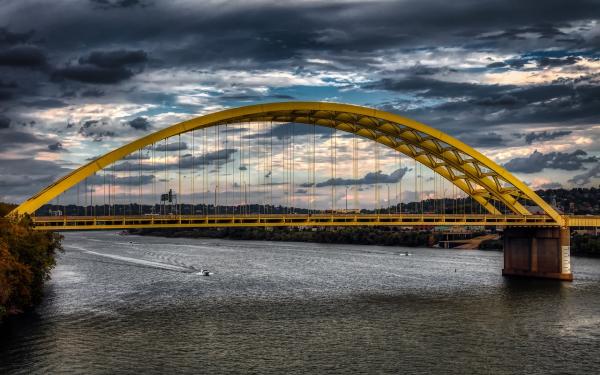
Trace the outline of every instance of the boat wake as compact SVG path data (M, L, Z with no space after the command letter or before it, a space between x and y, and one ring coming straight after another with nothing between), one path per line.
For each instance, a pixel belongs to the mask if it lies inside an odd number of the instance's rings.
M101 257L112 259L143 266L160 269L182 272L191 273L195 273L199 271L194 267L186 267L165 263L141 259L122 256L119 255L102 253L90 250L84 248L79 246L75 246L71 245L70 247L85 253L90 254Z

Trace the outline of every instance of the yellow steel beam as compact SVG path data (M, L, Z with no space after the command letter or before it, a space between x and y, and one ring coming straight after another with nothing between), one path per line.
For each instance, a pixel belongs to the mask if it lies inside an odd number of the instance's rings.
M172 215L154 216L150 215L132 216L66 217L33 217L35 228L39 230L86 230L144 228L208 227L268 227L275 226L280 227L343 226L405 226L409 227L420 226L533 226L554 227L558 225L553 219L546 215L495 215L473 214L341 214L270 214L230 215L188 215L176 216Z
M281 102L248 106L224 110L185 121L155 132L116 149L75 170L42 190L24 202L11 212L11 215L30 214L63 192L107 166L144 147L170 137L193 130L238 121L260 121L269 120L276 121L293 117L294 121L312 124L319 118L332 119L332 113L335 119L354 123L358 130L352 131L362 136L361 130L380 126L380 132L401 137L419 145L421 150L447 161L452 161L456 168L504 203L516 213L527 216L531 214L509 194L498 191L494 183L487 181L488 177L479 177L476 166L470 165L471 159L512 185L525 197L531 200L559 225L564 226L565 222L562 216L525 184L503 168L471 147L443 132L413 120L394 114L370 108L345 104L317 102ZM411 132L385 129L384 122L400 125ZM486 206L488 210L493 209L480 194L473 197ZM451 147L455 160L451 160L446 156L446 145ZM461 153L468 156L468 161L464 160L460 163ZM458 187L464 190L464 185Z
M571 227L591 227L600 228L600 216L582 215L573 215L571 216L565 216L566 220L566 226Z

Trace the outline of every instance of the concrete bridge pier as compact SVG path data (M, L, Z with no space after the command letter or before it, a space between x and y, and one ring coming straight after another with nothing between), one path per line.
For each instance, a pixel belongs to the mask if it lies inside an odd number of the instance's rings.
M517 227L504 229L504 266L502 274L506 276L515 276L536 277L572 281L573 277L571 270L570 257L570 228L528 228Z

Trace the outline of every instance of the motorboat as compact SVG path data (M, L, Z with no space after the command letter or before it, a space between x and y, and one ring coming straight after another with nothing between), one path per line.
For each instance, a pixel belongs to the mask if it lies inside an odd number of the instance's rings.
M208 270L202 269L196 274L199 275L204 276L208 276L212 273Z

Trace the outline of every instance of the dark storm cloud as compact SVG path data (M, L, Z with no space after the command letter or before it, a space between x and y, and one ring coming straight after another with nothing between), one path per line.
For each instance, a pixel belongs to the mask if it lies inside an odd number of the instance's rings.
M140 165L138 162L132 162L126 161L114 165L114 167L107 168L107 170L120 172L129 171L127 172L148 171L157 171L164 170L166 164L162 163L156 163L154 164L144 163ZM124 158L120 160L138 160L130 157L129 159ZM173 165L173 163L168 163L167 165L170 169Z
M87 184L92 186L95 185L102 185L106 183L109 183L113 185L124 186L133 186L146 185L151 183L157 180L155 175L142 175L120 176L110 173L103 174L97 174L87 177ZM109 170L112 171L112 168Z
M534 64L539 68L548 68L561 67L575 64L583 59L579 56L574 56L552 57L542 54L538 55L528 55L518 58L510 59L503 62L497 62L487 65L488 68L492 68L509 67L515 69L521 69L527 64Z
M540 185L539 188L542 189L559 189L563 188L563 185L561 183L555 182L551 182L549 183L545 183Z
M7 66L29 68L37 68L45 66L47 61L45 53L38 47L31 45L19 45L0 51L0 65Z
M105 95L105 93L103 90L92 88L85 90L80 93L79 96L83 98L96 98L101 97Z
M105 84L114 84L129 79L142 70L138 65L147 61L147 55L144 51L138 50L115 50L113 51L94 51L78 60L78 64L69 64L61 68L56 69L53 73L54 79L67 79L86 83Z
M35 193L43 187L48 185L53 182L59 177L71 171L51 161L37 160L31 158L29 159L9 159L3 160L0 164L0 200L7 202L18 202Z
M138 0L90 0L91 3L102 9L108 9L131 8L139 6L144 6L145 2Z
M0 129L6 129L10 127L11 120L9 118L2 116L0 116Z
M5 81L1 79L0 80L0 101L8 100L12 98L14 94L15 89L17 89L18 85L13 81Z
M315 184L316 187L338 186L357 185L365 185L380 184L395 183L401 180L408 170L409 168L405 167L393 171L390 175L380 172L382 171L374 172L370 172L361 178L357 179L348 179L340 178L330 179ZM312 183L302 183L300 187L311 187Z
M545 67L557 67L569 65L573 65L581 60L581 58L577 56L569 56L565 58L561 58L543 57L537 61L540 66Z
M61 100L57 99L50 98L48 99L40 99L24 102L23 105L30 107L40 108L44 109L51 108L59 108L68 106L68 104Z
M173 163L173 166L181 167L183 169L188 169L202 167L206 166L213 165L219 166L233 161L233 154L239 151L231 148L227 148L192 157L192 155L186 155L182 157L180 163Z
M57 79L62 78L86 83L105 84L114 84L130 78L135 74L130 70L125 68L104 68L92 65L71 65L58 69L54 71L54 77Z
M224 3L217 6L210 2L198 2L190 6L183 7L167 2L156 2L135 11L119 12L118 17L111 11L98 12L96 8L134 7L142 2L129 0L101 1L92 2L98 7L75 7L59 16L55 12L50 17L36 10L23 7L23 12L11 16L16 20L29 18L32 11L37 14L37 27L44 29L44 36L53 51L71 51L74 45L84 45L99 49L107 45L156 45L153 52L170 66L186 64L196 66L258 66L257 63L273 65L301 61L303 56L326 56L343 64L355 66L375 61L381 51L446 46L514 48L528 34L533 33L538 36L538 43L557 43L568 38L558 28L576 21L589 19L600 10L600 4L590 0L577 0L567 3L557 0L546 1L542 7L537 1L522 0L473 2L406 1L401 3L385 1L365 2L254 2ZM584 48L589 41L576 41L577 48ZM172 24L176 20L176 27L163 27Z
M146 62L148 58L146 52L139 50L118 50L114 51L94 51L87 56L79 59L79 63L83 65L89 64L108 69L120 68L124 66Z
M52 152L56 152L63 151L65 150L61 142L58 142L48 145L48 150Z
M495 63L491 63L486 66L488 68L499 68L506 67L507 65L507 63L503 62L493 62Z
M167 168L172 171L175 171L180 168L188 170L194 168L201 168L205 166L216 165L221 165L233 161L232 156L238 151L235 149L222 149L204 154L192 157L191 154L183 155L179 161L168 162L165 167L165 163L144 163L140 164L127 161L117 164L109 169L112 171L136 171L140 170L145 171L163 171ZM137 158L133 157L129 159L125 158L121 160L137 160Z
M130 8L146 2L130 0L98 0L91 3L97 7L73 7L67 12L50 16L31 7L24 6L10 19L23 20L36 13L36 25L44 35L45 45L57 55L57 62L71 60L60 56L74 56L74 47L83 45L94 51L72 63L56 68L55 77L87 83L112 84L127 80L138 72L129 65L147 62L147 52L138 49L105 51L106 46L142 46L155 57L156 64L163 67L226 68L262 69L272 67L294 67L301 70L312 64L306 61L306 57L324 57L347 67L370 70L372 65L389 52L411 52L449 46L471 48L475 35L492 35L478 39L488 51L503 40L511 40L508 46L499 45L495 48L517 49L514 38L533 33L543 40L565 38L559 28L572 22L589 19L591 14L597 14L600 8L596 1L576 0L567 4L557 0L546 1L542 7L535 1L440 2L432 0L397 3L385 1L367 2L308 2L286 3L256 2L226 3L216 7L211 3L198 2L189 7L179 7L167 2L150 2L148 7L123 12L99 11L95 8ZM30 41L31 34L4 30L4 38L12 43ZM440 69L418 65L412 71L417 76L433 74ZM588 41L577 41L576 48L585 48ZM177 27L163 27L173 21L177 19ZM245 94L238 100L255 100ZM338 25L353 25L350 29ZM548 58L547 64L556 62Z
M476 84L465 82L455 82L443 81L427 77L415 76L409 76L401 79L385 78L375 82L368 83L363 86L366 89L375 89L400 92L417 92L420 96L434 98L473 97L483 97L496 94L501 90L507 91L516 88L516 86L507 86L480 84Z
M586 185L590 183L594 179L600 179L600 164L595 164L592 168L585 172L581 174L576 175L571 179L567 182L573 183L575 185Z
M254 139L274 137L278 139L289 138L292 136L310 136L314 134L318 137L330 136L332 129L321 126L316 126L300 123L286 123L284 124L280 124L274 125L269 129L262 132L245 135L244 138Z
M151 157L149 153L142 153L136 152L132 154L130 154L122 158L121 160L134 160L139 161L140 159L143 160L149 160ZM98 157L93 157L95 158L93 158L87 160L94 160Z
M136 130L140 130L145 131L149 130L151 127L151 125L147 119L143 117L138 117L128 122L128 125L132 128Z
M556 25L548 24L539 24L539 25L515 28L513 28L500 32L489 35L479 36L478 39L485 40L496 40L500 39L515 40L525 40L527 34L536 34L538 38L554 38L566 35L566 34L558 29Z
M169 143L159 143L154 146L154 150L156 151L163 152L186 150L188 149L188 146L186 142L173 142Z
M114 177L111 175L107 175L107 179L111 177L111 183L121 186L133 186L146 185L151 183L155 181L155 175L128 176L120 177Z
M501 135L495 132L491 132L479 134L474 132L469 133L460 138L464 142L471 145L476 145L479 147L494 147L505 146L507 143L506 139Z
M3 128L5 129L0 130L0 152L16 149L20 149L27 145L32 145L41 146L45 147L48 141L40 138L30 133L19 131L14 130L7 128Z
M531 144L536 141L547 141L562 137L568 135L572 133L572 131L555 131L553 132L544 131L540 132L533 132L527 133L524 137L527 144Z
M280 100L293 100L296 98L290 95L281 94L267 95L263 95L256 93L248 93L246 94L228 94L219 96L219 99L223 100L242 101L246 101L250 102L253 101L257 101L273 99Z
M526 157L515 158L504 164L504 167L511 172L532 173L539 172L547 168L558 169L571 171L576 170L583 169L585 163L596 163L600 160L594 156L589 156L584 150L577 150L571 153L553 152L544 154L537 151Z
M79 129L78 133L83 136L87 138L92 138L96 142L100 142L106 137L113 137L117 134L112 131L103 129L107 124L106 122L99 120L89 120L82 123Z
M0 26L0 45L7 46L5 45L23 44L31 40L34 34L34 31L30 31L22 33L12 32L5 28Z
M407 93L414 93L419 96L427 98L453 99L451 103L443 103L449 106L457 105L501 107L518 106L564 98L574 101L595 101L599 99L600 87L592 84L584 84L573 86L574 82L570 81L524 86L444 81L426 77L409 76L402 78L385 78L378 81L367 83L363 87L367 89L375 89ZM462 98L466 100L460 101L455 101Z
M558 81L553 83L524 86L446 82L428 78L413 77L405 79L390 79L369 83L367 87L396 91L400 93L412 93L419 97L440 100L439 104L403 108L402 100L397 103L382 104L380 108L405 115L422 121L458 136L473 137L473 129L480 129L482 125L490 125L528 123L546 123L561 127L566 123L587 123L600 120L600 112L596 111L600 103L600 85L590 82Z

